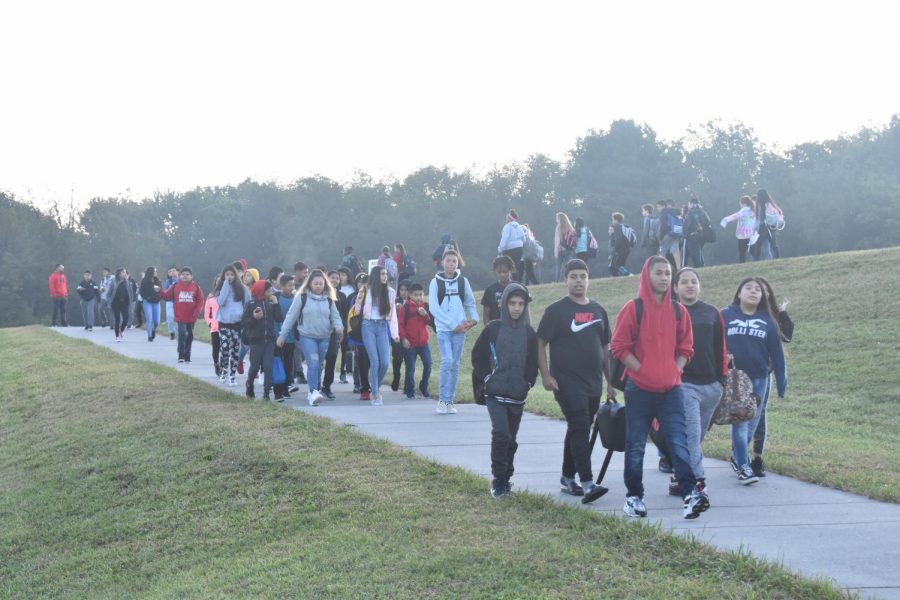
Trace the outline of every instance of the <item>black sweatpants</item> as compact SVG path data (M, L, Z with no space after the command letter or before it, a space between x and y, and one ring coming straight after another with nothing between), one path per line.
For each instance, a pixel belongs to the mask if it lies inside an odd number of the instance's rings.
M120 336L124 331L127 325L128 320L129 304L113 304L111 307L114 323L114 328L116 337Z
M486 397L486 406L492 423L491 456L491 469L492 475L495 479L508 480L514 474L514 457L518 446L516 438L524 410L524 404L513 404L500 402L491 397Z
M330 338L328 348L326 352L322 385L322 389L330 390L334 380L335 372L335 368L337 364L337 358L341 347L340 336L333 332Z
M273 385L274 392L276 398L280 398L289 395L289 387L293 384L293 380L290 376L292 370L295 342L286 342L283 347L274 349L274 356L281 356L284 365L286 377L286 382L283 384L277 384Z
M210 334L212 350L212 356L214 364L214 368L217 376L220 372L221 368L219 362L219 358L221 345L219 332L211 332Z
M255 379L259 372L261 367L264 374L264 391L267 392L272 389L272 363L274 358L275 340L273 339L261 343L251 344L249 352L250 358L250 365L247 377L247 388L252 390Z
M591 452L589 442L591 425L599 407L600 401L600 396L588 396L579 392L570 392L561 391L554 392L554 396L560 407L567 421L567 430L564 442L564 451L562 469L562 476L573 479L577 472L581 481L593 481L593 475L591 465Z

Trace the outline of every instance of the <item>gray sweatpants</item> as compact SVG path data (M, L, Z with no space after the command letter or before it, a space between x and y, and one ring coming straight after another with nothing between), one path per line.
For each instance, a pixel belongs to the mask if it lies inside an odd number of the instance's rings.
M722 384L715 382L710 384L702 385L687 383L682 383L685 411L686 443L688 450L690 464L697 479L704 479L703 456L701 444L706 434L714 411L722 396Z

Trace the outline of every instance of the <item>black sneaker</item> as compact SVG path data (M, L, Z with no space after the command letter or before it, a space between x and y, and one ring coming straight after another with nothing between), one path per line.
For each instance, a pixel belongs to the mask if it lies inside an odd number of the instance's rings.
M399 384L400 386L399 380L393 380L391 384L391 390L395 392L399 390Z
M178 363L184 363L185 361L185 359L181 357L178 358Z
M683 497L683 496L679 482L678 482L673 474L670 478L668 489L668 493L672 496Z
M501 479L494 478L491 483L491 496L494 498L502 498L509 495L510 492L509 487L506 481Z
M248 386L247 385L245 394L247 398L251 399L255 398L255 395L254 390L252 386Z
M759 478L766 476L765 466L763 460L759 455L751 461L750 466L752 470L753 474Z
M674 470L671 465L668 459L662 456L659 460L658 467L659 471L668 474L674 473Z
M334 400L335 396L330 389L326 388L322 388L321 392L324 396L330 400Z
M729 463L732 469L737 476L741 473L741 469L740 465L737 464L736 460L732 455L729 460Z
M596 484L592 481L582 483L583 495L581 502L583 504L588 504L598 499L604 495L609 491L608 488Z
M749 465L745 465L742 469L737 475L738 481L743 485L748 485L756 483L759 481L758 477L754 475L752 470Z
M565 477L561 477L560 482L561 487L561 491L566 494L574 496L584 496L584 491L582 487L576 483L574 479L567 478Z
M175 340L175 336L176 337L174 333L170 333L169 336L170 340Z
M687 519L696 519L701 513L706 511L710 505L708 496L705 490L705 484L698 482L694 489L691 493L684 497L683 517Z
M288 392L291 393L295 393L299 391L299 387L296 385L291 384L288 388Z
M271 401L271 396L269 391L267 390L265 390L263 394L263 400L267 401Z
M357 394L361 393L361 389L360 386L355 385L353 389L353 394Z

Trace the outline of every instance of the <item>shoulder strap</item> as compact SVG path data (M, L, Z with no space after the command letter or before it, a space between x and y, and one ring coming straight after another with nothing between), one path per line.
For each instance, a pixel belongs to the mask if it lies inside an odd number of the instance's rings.
M408 321L410 317L410 313L409 306L406 302L403 306L404 310L404 319L403 323L405 328L408 324Z
M437 284L437 288L438 306L441 306L446 295L446 284L444 280L440 278L436 278Z
M301 296L301 303L300 312L298 318L298 326L302 325L303 321L303 312L305 308L307 301L307 293L302 293Z
M681 306L679 302L673 299L672 302L674 313L675 311L676 322L680 322L682 319L682 310Z

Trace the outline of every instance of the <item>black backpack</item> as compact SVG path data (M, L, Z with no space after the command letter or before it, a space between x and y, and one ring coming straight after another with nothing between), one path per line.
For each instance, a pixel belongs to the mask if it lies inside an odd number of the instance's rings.
M298 318L297 327L301 326L303 322L303 311L305 308L307 301L308 295L309 294L305 293L301 295L301 305L299 314ZM329 310L333 304L333 300L328 296Z
M610 365L609 369L610 377L609 385L612 385L616 389L624 392L625 386L624 375L626 368L623 362L613 356L610 356ZM640 297L633 300L635 307L635 315L637 327L634 336L635 341L639 334L641 321L643 314L643 301ZM679 302L673 299L671 303L675 312L676 322L682 321L682 308Z
M447 296L446 283L442 278L436 278L437 286L438 307L442 306L443 299ZM467 283L466 278L460 275L458 279L458 294L460 297L462 302L464 303L467 290Z

